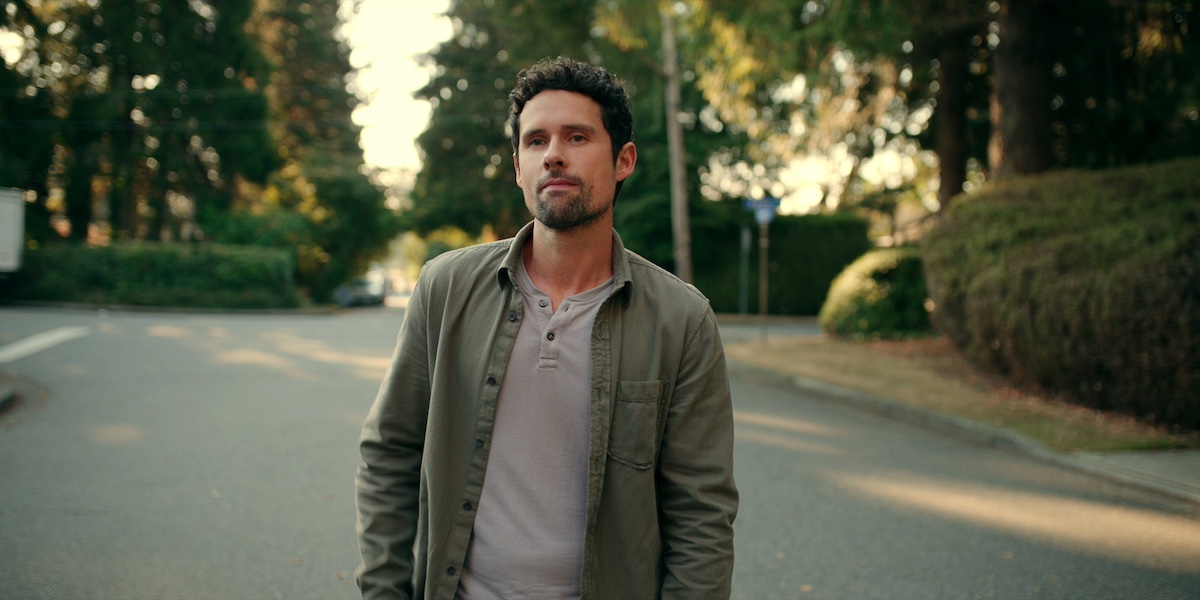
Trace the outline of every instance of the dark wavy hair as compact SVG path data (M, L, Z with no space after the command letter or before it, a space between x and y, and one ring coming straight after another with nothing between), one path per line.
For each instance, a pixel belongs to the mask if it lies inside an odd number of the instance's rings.
M617 79L605 68L577 61L567 57L560 56L552 59L547 58L520 72L515 86L509 94L510 105L509 118L514 154L519 151L520 115L527 102L540 92L546 90L560 90L580 93L596 101L600 105L602 122L611 139L613 160L616 161L620 151L633 137L633 119L630 99L626 90L624 81ZM622 182L617 182L616 193L619 193Z

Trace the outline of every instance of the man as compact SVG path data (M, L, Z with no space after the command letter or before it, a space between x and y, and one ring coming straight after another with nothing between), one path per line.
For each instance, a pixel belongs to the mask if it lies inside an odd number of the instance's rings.
M603 69L559 57L522 72L510 98L516 180L535 219L511 239L443 254L426 265L412 295L391 365L359 439L362 461L356 481L361 565L357 576L364 597L485 598L728 598L733 560L732 529L738 498L732 475L732 410L723 352L712 310L698 291L625 248L612 226L617 192L636 164L629 99L621 84Z

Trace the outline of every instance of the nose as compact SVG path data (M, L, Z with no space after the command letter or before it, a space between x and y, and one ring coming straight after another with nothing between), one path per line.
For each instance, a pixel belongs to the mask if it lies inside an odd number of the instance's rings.
M562 142L556 137L549 141L545 152L543 156L544 167L548 169L561 168L566 166Z

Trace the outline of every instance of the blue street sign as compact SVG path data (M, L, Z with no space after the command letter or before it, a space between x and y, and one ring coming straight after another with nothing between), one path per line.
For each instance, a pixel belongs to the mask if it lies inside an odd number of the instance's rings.
M744 209L755 213L756 222L762 225L769 224L773 219L780 204L780 200L772 197L768 197L761 199L752 199L748 198L744 199Z

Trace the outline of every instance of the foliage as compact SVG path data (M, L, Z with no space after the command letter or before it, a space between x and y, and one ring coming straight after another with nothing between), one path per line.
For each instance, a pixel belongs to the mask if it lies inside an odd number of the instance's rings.
M269 93L275 133L283 155L283 167L271 178L260 196L249 198L238 210L254 213L288 210L302 215L309 224L301 244L284 246L295 255L298 283L314 299L325 302L339 284L365 271L371 262L386 252L389 241L402 231L399 217L384 205L384 196L362 168L363 156L359 141L360 129L351 118L359 99L347 89L347 78L352 72L349 60L350 48L340 33L339 0L308 0L301 2L271 0L260 14L259 32L268 58L274 67Z
M834 335L856 339L898 339L933 334L926 307L927 295L919 250L913 246L873 250L859 258L834 279L819 315L819 323L824 331Z
M783 3L766 0L710 0L704 17L709 25L708 49L701 84L706 98L728 119L747 129L760 149L751 156L761 156L769 168L761 177L771 181L776 171L802 159L826 164L829 173L813 181L821 190L824 209L854 204L871 190L863 190L862 166L872 158L897 152L916 157L915 146L926 143L934 102L937 53L948 30L982 29L983 17L968 18L962 2L897 2L886 0L828 0L799 3Z
M439 255L449 251L480 243L481 239L472 237L462 230L454 227L444 227L430 233L425 237L421 255L417 257L421 263L431 260Z
M510 137L506 129L508 94L518 71L547 56L566 55L605 66L626 80L632 96L639 158L637 168L623 188L613 217L628 246L664 267L672 267L668 162L663 85L659 63L661 36L657 2L580 0L537 4L521 0L455 0L449 11L455 35L427 58L438 66L437 75L417 94L434 104L430 125L417 141L425 162L411 194L413 209L405 215L416 232L427 233L447 226L460 228L473 236L489 230L502 238L513 234L530 219L516 185ZM740 135L723 128L719 121L700 118L705 105L699 92L692 84L681 91L690 190L700 189L699 178L710 156L724 147L737 154ZM684 78L694 82L697 72L687 67ZM701 211L699 198L692 197L692 212ZM524 34L530 29L540 32L536 37Z
M1200 154L1200 36L1197 6L1192 0L1142 0L1133 2L1113 0L1101 3L1085 2L1069 14L1075 21L1069 29L1056 20L1051 38L1053 45L1051 94L1054 164L1067 167L1105 168Z
M5 2L4 27L24 37L23 53L15 64L6 64L4 104L27 117L24 121L5 121L6 149L21 149L5 156L11 183L36 192L40 207L28 213L31 220L57 214L70 223L70 236L83 240L90 232L120 239L189 239L194 232L186 225L197 206L227 207L237 180L261 182L278 163L265 124L267 104L261 85L266 79L267 65L253 40L243 32L255 6L252 0L222 2L220 12L201 2L184 9L164 11L161 2L45 3ZM28 228L34 234L49 233L41 222Z
M769 225L768 270L768 311L773 314L814 315L818 313L834 278L846 267L870 248L866 220L847 214L830 215L779 216ZM747 311L756 311L759 304L759 246L758 227L750 214L732 203L706 203L694 214L693 225L696 287L708 297L713 308L718 312L737 313L741 308L741 282L743 278L740 247L743 229L750 233L745 275Z
M1065 171L995 183L951 208L926 238L922 250L930 295L936 306L931 316L935 327L961 348L969 359L1005 374L1019 384L1062 392L1084 405L1123 412L1168 425L1196 429L1200 427L1200 291L1200 184L1195 176L1200 160L1189 159L1097 172Z
M1196 116L1200 75L1194 2L1153 0L1070 1L1066 2L835 0L787 3L768 0L711 0L699 3L709 24L708 55L700 86L724 119L751 131L766 165L789 162L788 155L818 157L838 173L821 184L827 202L855 203L861 166L871 158L915 143L936 151L941 162L939 200L946 206L974 172L996 166L1004 155L1047 157L1019 168L1072 167L1100 168L1194 154L1200 150L1200 121ZM1018 5L1035 7L1035 11L1015 11ZM1007 47L1018 52L997 53Z
M16 93L0 96L6 122L0 129L0 183L35 191L38 201L27 209L27 232L34 243L50 242L65 232L77 239L216 241L279 247L290 253L304 291L322 301L339 282L365 269L399 230L399 222L363 169L358 129L350 117L358 99L346 88L350 74L349 47L340 35L340 0L235 0L219 3L192 2L171 10L162 1L29 3L5 1L4 28L21 35L24 45L20 59L4 69L0 86Z
M285 252L275 249L231 246L133 242L91 248L80 244L54 244L26 251L24 257L26 284L12 291L17 299L131 306L170 306L220 308L291 308L299 305L300 298L293 280L291 260Z
M356 275L365 272L370 263L385 254L390 240L395 237L401 228L398 216L382 207L383 197L369 180L356 171L345 167L328 173L317 173L314 180L317 195L323 199L324 218L316 222L317 243L328 256L328 260L315 272L303 271L298 274L299 282L308 286L314 298L327 299L337 285Z

